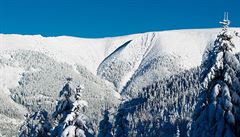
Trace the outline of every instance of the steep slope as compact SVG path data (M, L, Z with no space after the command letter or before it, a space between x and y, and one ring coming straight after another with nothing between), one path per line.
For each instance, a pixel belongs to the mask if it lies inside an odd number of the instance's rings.
M141 37L137 37L136 39L130 40L123 44L104 60L100 65L98 69L98 75L99 75L103 78L109 80L107 81L113 82L116 87L117 87L118 91L121 91L121 88L125 85L127 81L133 74L137 69L142 60L148 52L149 49L151 49L152 44L155 34L156 33L151 33L144 35Z
M97 74L103 78L113 83L121 94L133 96L143 87L161 79L178 73L184 70L192 68L200 65L202 57L205 47L211 43L221 29L209 29L207 30L180 30L174 31L152 32L142 34L134 37L122 45L117 49L102 62L98 68ZM239 44L239 40L237 40Z
M184 70L200 65L202 54L206 46L213 38L216 34L218 30L203 31L197 30L193 30L189 31L176 31L162 32L157 34L156 39L147 55L143 58L141 63L129 82L128 82L126 86L122 92L124 94L136 95L136 92L144 86L148 85L155 81L161 80L162 78L170 76L178 73ZM133 90L135 93L132 93Z

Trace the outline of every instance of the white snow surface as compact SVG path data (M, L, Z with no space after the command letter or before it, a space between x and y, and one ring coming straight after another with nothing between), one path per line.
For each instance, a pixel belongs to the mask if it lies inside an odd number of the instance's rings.
M1 104L0 113L0 133L5 132L7 132L2 129L6 129L10 127L15 128L17 127L18 129L19 124L21 121L21 119L17 118L9 117L2 114L5 108L10 114L13 110L17 113L20 114L19 117L23 117L24 116L20 113L25 114L27 111L27 109L10 99L10 89L14 88L18 86L18 81L20 80L21 76L21 75L24 71L24 69L20 67L1 66L0 67L0 100ZM4 136L2 135L0 134L0 136ZM8 110L7 108L8 106Z
M0 34L0 51L5 52L3 51L22 50L30 50L44 53L60 62L66 62L74 67L77 64L84 66L91 72L96 75L98 75L107 80L115 84L118 90L121 91L122 89L131 78L136 71L144 71L142 65L159 56L169 55L177 58L181 61L176 62L184 69L188 69L200 65L205 47L216 38L216 36L220 31L220 29L196 29L194 30L177 30L171 31L151 32L118 37L91 39L65 36L53 37L43 37L40 35L34 35L32 36L28 35L6 34ZM113 70L113 65L119 62L125 65L127 70L118 74L118 70ZM114 76L105 76L106 71ZM123 46L122 46L125 42L130 42ZM233 29L239 31L238 27Z
M24 71L22 68L18 67L2 66L4 67L0 67L0 81L1 85L0 83L0 88L4 89L5 93L8 94L9 94L7 90L18 86L18 81L19 81L21 77L21 73L25 72Z
M29 35L7 34L0 34L0 51L13 50L28 50L37 51L45 53L51 57L53 57L58 61L66 62L72 65L78 64L82 64L84 66L93 73L95 74L98 66L104 58L114 50L117 46L122 44L125 40L134 36L127 37L113 38L93 39L89 39L73 37L68 36L50 37L43 37L40 35L32 35L34 36Z

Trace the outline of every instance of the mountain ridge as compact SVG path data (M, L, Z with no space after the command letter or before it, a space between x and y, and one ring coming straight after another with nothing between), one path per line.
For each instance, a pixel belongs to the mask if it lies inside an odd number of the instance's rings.
M105 103L109 103L116 107L125 95L133 97L143 90L142 88L153 83L192 68L198 67L201 62L203 54L206 48L209 47L221 29L195 29L193 30L176 30L144 33L110 38L106 38L90 39L64 36L56 37L43 37L39 35L34 35L0 34L0 73L12 76L10 79L5 78L1 79L0 87L8 87L2 93L5 99L3 105L0 109L1 115L14 121L21 121L28 110L36 110L40 104L51 112L54 108L54 103L66 77L71 76L75 80L74 85L81 84L85 84L84 99L92 102L89 107L90 118L98 118L100 113L98 108L104 107ZM1 134L5 134L5 130L11 135L17 132L11 133L11 123L7 123L5 127L0 127ZM6 113L8 104L15 108L21 104L21 109L12 110L8 113ZM240 38L234 39L237 44L236 52L240 52ZM239 32L240 28L231 28ZM14 72L4 70L11 68ZM4 81L11 81L9 85ZM19 125L17 122L13 125ZM29 106L32 102L33 106Z

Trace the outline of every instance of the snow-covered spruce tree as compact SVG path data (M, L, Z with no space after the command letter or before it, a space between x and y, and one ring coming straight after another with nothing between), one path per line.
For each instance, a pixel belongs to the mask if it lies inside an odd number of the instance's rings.
M224 26L223 30L220 33L214 43L213 48L207 53L207 58L203 61L201 66L202 70L200 78L202 83L202 87L200 93L198 102L196 106L195 111L193 115L193 121L191 129L191 136L196 137L208 137L212 136L221 137L235 137L240 136L240 84L239 80L240 76L240 66L239 62L236 57L232 51L235 47L231 40L232 38L232 34L228 27L230 23L229 19L224 19L222 23Z
M26 118L23 125L20 128L19 133L19 137L49 137L50 135L51 124L50 124L47 111L43 110L41 110L31 114L33 115L27 114L25 116Z
M60 133L61 137L90 137L94 136L94 133L92 125L89 119L86 115L82 114L84 113L87 106L87 102L81 99L81 94L80 92L83 87L80 87L76 90L77 92L75 96L75 102L73 102L73 106L70 113L69 113L60 125L59 127L63 128L62 129L58 131L62 132Z
M98 137L113 137L112 132L112 125L109 121L109 112L110 111L106 110L104 112L104 119L100 122L99 127L99 132Z
M118 112L116 117L115 124L116 129L115 134L114 136L117 137L128 137L129 135L129 121L127 119L127 109L123 108L119 108Z
M73 106L73 102L72 95L76 94L75 93L75 91L74 91L71 83L72 79L72 78L69 77L65 79L67 80L66 84L63 87L59 94L59 98L58 102L56 106L56 108L52 115L52 117L54 121L54 126L53 130L51 134L52 137L60 136L60 134L62 131L62 124L67 115L70 113Z
M71 98L71 96L76 92L73 89L71 84L72 78L67 78L67 83L65 84L60 92L59 97L60 98L56 106L56 110L55 111L52 115L53 119L54 119L60 122L61 123L70 112L73 106L72 107L73 102Z

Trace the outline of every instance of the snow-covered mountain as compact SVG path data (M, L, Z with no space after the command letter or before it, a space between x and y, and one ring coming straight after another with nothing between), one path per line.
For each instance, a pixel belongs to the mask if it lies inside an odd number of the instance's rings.
M12 132L12 129L22 121L25 113L30 110L36 110L40 105L51 111L54 109L56 100L63 85L66 77L73 77L75 85L82 84L85 86L84 97L90 103L88 112L96 119L99 119L100 109L107 105L117 105L120 101L121 95L135 96L144 87L154 82L189 69L194 68L200 65L205 48L215 39L220 29L204 29L200 30L179 30L173 31L151 32L112 38L90 39L63 36L57 37L43 37L39 35L30 36L28 35L0 34L0 90L1 94L0 99L2 104L0 108L0 134L14 135L17 131ZM236 50L240 52L240 39L235 37L234 41L239 45ZM240 31L240 29L234 28L235 31Z

